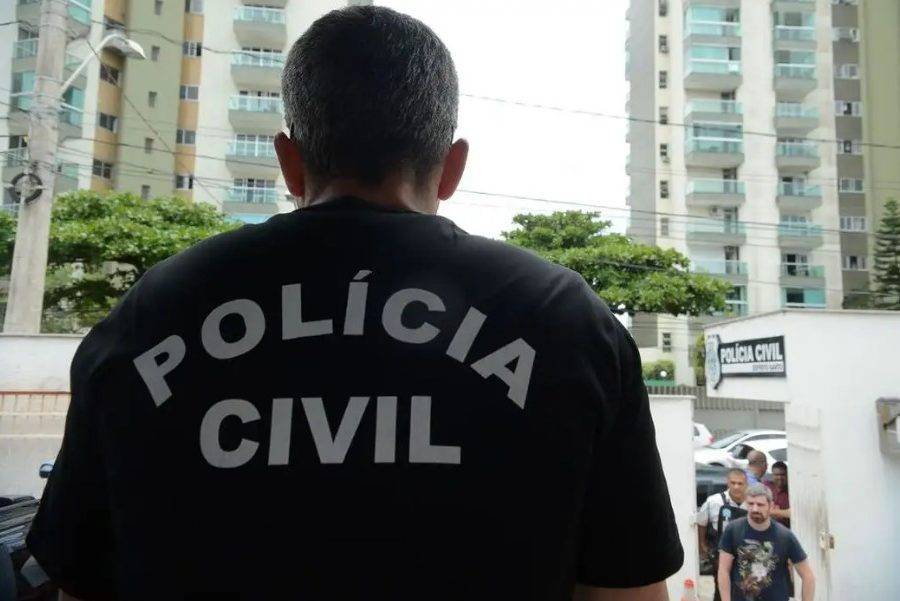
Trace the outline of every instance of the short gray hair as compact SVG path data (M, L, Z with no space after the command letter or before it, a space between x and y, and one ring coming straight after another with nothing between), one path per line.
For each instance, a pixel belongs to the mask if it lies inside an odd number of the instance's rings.
M746 493L746 497L754 497L765 496L770 504L773 502L773 495L770 489L763 484L759 483L753 485L749 487Z

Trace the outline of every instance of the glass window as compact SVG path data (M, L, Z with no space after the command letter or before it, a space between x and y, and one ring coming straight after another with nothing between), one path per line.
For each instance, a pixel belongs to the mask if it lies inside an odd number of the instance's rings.
M198 100L199 96L199 86L182 85L180 88L180 98L184 100Z
M202 54L202 42L196 41L184 41L183 44L183 55L187 56L196 57L200 57Z
M770 456L777 461L787 461L787 450L783 448L779 448L777 449L773 449L769 451Z
M185 5L185 12L191 13L202 14L203 12L203 0L186 0Z
M150 198L151 190L150 186L148 185L142 185L141 188L141 197L143 200L147 200Z
M101 63L100 68L100 77L102 80L114 85L118 86L120 81L120 72L117 68Z
M155 107L156 105L157 96L157 92L153 91L149 91L151 92L148 92L148 106L151 107Z
M193 130L177 129L176 134L176 143L184 145L194 145L196 142L196 132Z
M163 2L162 0L155 0L154 3L154 14L156 15L160 15L162 14Z
M92 175L106 179L111 179L111 173L113 168L112 164L101 161L94 159L92 166Z
M118 118L115 116L100 112L98 115L98 125L112 132L117 132L117 124Z
M183 174L181 175L176 175L175 180L175 188L179 190L188 190L193 189L194 178L193 174Z
M158 46L152 46L151 49L151 60L155 62L159 60L160 54L160 47Z

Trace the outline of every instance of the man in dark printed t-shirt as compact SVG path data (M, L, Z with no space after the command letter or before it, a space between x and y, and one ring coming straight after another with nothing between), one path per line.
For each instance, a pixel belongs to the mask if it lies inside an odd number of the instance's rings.
M659 458L636 344L580 275L508 245L469 235L435 212L453 194L465 168L468 144L452 138L457 123L458 81L449 53L434 33L420 22L385 8L366 6L335 11L316 21L292 48L283 71L283 96L288 130L274 141L287 186L304 208L203 242L151 269L82 343L72 363L72 395L63 444L27 543L38 561L67 593L81 599L260 599L645 600L666 600L664 580L680 568L683 555ZM634 491L624 512L615 490Z

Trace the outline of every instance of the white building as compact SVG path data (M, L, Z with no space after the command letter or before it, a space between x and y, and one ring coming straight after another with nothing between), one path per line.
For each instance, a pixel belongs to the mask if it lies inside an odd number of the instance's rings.
M839 308L843 299L834 111L832 2L828 0L633 0L629 9L628 66L631 155L629 159L631 223L628 233L643 242L677 250L691 259L692 270L725 279L733 285L725 316L755 314L783 308ZM677 383L693 384L690 351L705 319L637 314L632 329L645 361L674 360Z

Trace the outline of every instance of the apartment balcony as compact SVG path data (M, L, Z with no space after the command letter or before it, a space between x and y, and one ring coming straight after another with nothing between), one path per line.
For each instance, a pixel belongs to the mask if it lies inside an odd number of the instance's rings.
M745 199L745 187L744 182L733 180L703 179L692 179L687 182L686 193L686 203L687 207L706 208L715 206L728 208L741 206Z
M225 157L227 166L234 177L253 177L267 179L275 179L280 172L279 165L272 141L254 141L236 140L230 143Z
M823 265L811 265L803 263L784 263L781 265L780 284L786 287L800 287L821 288L825 288L825 270Z
M816 8L816 0L772 0L772 10L776 12L815 12Z
M69 38L82 38L87 36L90 31L92 18L91 13L92 0L67 0L67 29ZM41 8L42 0L18 0L16 14L18 20L38 25L41 20Z
M711 99L699 99L688 102L685 114L685 123L701 122L732 123L742 124L743 120L743 108L742 103L736 101Z
M223 205L224 212L231 214L240 214L271 215L279 212L278 201L284 200L284 196L277 190L273 188L233 187L228 192L228 196Z
M796 26L776 25L773 32L774 46L776 50L816 50L816 28L813 26Z
M807 185L802 183L784 182L778 184L777 202L779 209L787 211L808 211L822 206L822 196L821 187L817 185Z
M284 9L255 6L239 6L234 9L233 16L233 26L236 37L242 46L249 47L282 48L286 42L286 21Z
M686 58L684 83L684 87L689 90L700 90L726 92L734 90L740 86L742 82L741 62L732 60L721 60L690 58Z
M782 223L778 227L778 243L780 247L794 249L805 249L809 250L817 248L821 246L823 242L822 226L810 224Z
M283 117L283 106L281 98L262 97L243 95L233 95L229 100L229 120L235 130L251 132L276 132L281 129Z
M684 42L686 46L696 43L707 44L712 43L740 47L742 31L740 23L719 21L690 21L685 24L684 35Z
M802 100L817 87L816 69L814 64L794 64L780 63L775 65L774 76L774 87L779 98L790 100Z
M747 263L739 261L729 260L692 260L690 270L693 273L709 275L725 279L737 285L746 285L748 280L748 268Z
M30 128L30 110L33 104L32 91L10 94L10 103L8 117L9 131L14 135L27 135ZM63 102L60 106L59 119L59 137L60 141L71 138L82 138L82 127L84 120L83 109Z
M810 142L778 142L776 149L776 164L780 172L806 172L818 168L821 163L818 150L818 144Z
M708 218L692 218L688 221L686 229L686 239L688 244L696 243L737 246L746 243L745 225L739 221Z
M36 72L37 55L38 47L38 38L14 41L11 65L11 71L14 73L25 72ZM83 60L70 51L65 52L64 69L64 76L68 78L80 64ZM82 72L73 82L74 87L85 89L87 84L86 72Z
M784 287L782 290L782 306L786 308L823 309L827 307L826 302L826 297L824 288L802 287Z
M232 55L231 72L235 83L242 87L253 89L280 89L280 79L284 64L284 55L279 53L238 51Z
M685 147L686 156L685 161L688 167L724 168L733 168L742 164L744 160L742 140L694 137L686 139Z
M775 127L779 134L787 136L801 136L806 135L819 126L819 113L817 107L813 106L803 105L796 103L780 103L776 104L775 121Z

